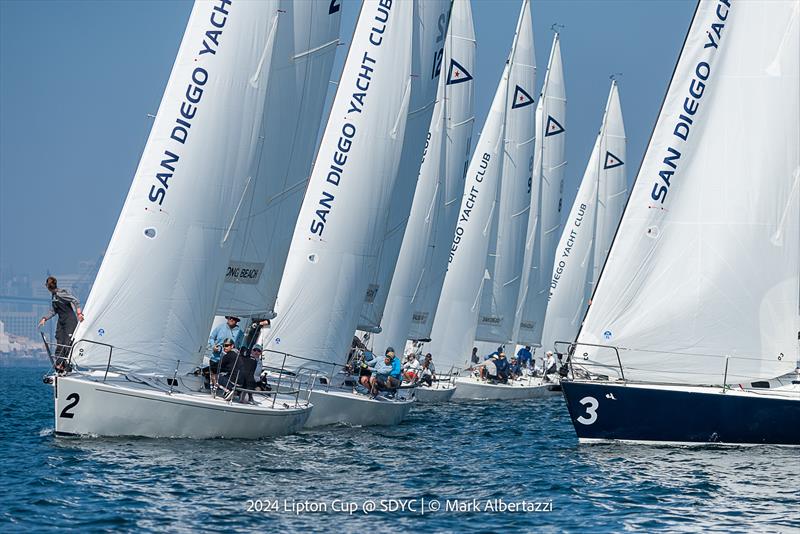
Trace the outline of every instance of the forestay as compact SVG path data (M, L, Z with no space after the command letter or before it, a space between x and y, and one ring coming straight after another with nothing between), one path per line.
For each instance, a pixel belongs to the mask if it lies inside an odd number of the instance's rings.
M566 98L559 35L555 34L542 91L536 110L536 129L537 147L534 158L530 212L526 236L525 255L516 313L515 342L540 347L543 326L550 286L555 251L561 232L561 207L564 175L566 167L565 150L566 128Z
M278 9L278 2L233 3L220 0L195 3L152 129L135 176L85 309L86 319L75 332L75 362L86 367L106 367L109 349L91 342L113 345L112 366L144 373L172 374L179 359L183 368L191 368L201 363L233 239L239 226L238 212L252 185L253 169L268 82L270 52Z
M508 96L515 94L508 81L516 60L514 52L520 42L525 42L524 48L531 47L533 37L530 4L525 0L522 7L511 51L474 153L469 165L458 219L450 251L449 269L445 279L433 327L431 349L438 366L464 368L467 364L476 329L482 289L487 280L485 268L493 214L496 207L496 193L502 169L503 155L504 124L513 100Z
M727 367L727 383L745 383L754 378L774 377L793 370L798 358L800 234L800 122L799 46L800 4L792 1L734 2L702 0L697 9L615 239L577 341L618 346L626 379L720 385ZM617 375L617 358L612 350L578 345L575 362L604 365L602 374Z
M383 233L378 242L377 264L369 271L370 283L365 293L358 329L376 332L380 330L380 325L410 212L420 169L427 132L431 122L442 64L451 0L414 0L411 94L402 152L396 178L391 195L391 201L376 229Z
M279 16L275 20L277 28L270 31L276 36L271 57L265 114L269 119L263 123L260 139L258 160L252 184L240 210L241 230L234 238L233 252L225 273L225 280L217 311L218 315L271 316L294 228L308 180L337 46L342 9L334 9L326 2L297 2L281 0Z
M410 95L411 47L413 4L409 2L386 2L367 0L363 4L296 226L275 308L277 315L268 345L270 349L327 362L344 363L349 345L356 327L363 296L369 283L369 268L374 266L382 233L375 230L386 213L402 148ZM300 367L309 362L291 358L288 363L290 367ZM321 366L327 372L331 366Z
M623 209L627 191L625 167L626 155L626 140L616 80L612 82L600 130L557 248L542 339L542 346L552 350L556 341L573 341L576 337L586 310L599 270L606 258L609 246L617 227Z
M503 343L512 341L516 308L520 290L520 276L522 272L531 195L531 175L533 164L535 124L535 109L532 94L535 94L535 56L532 35L529 40L525 34L516 43L508 84L507 107L504 132L501 176L497 192L497 208L494 213L486 269L489 278L484 286L476 333L477 340Z
M447 253L452 240L458 205L463 189L466 155L474 121L473 74L475 44L471 10L469 0L455 0L452 7L433 116L428 134L412 206L388 296L384 316L381 322L382 332L373 337L374 345L379 351L388 346L401 347L405 345L412 323L419 325L430 319L428 324L432 326L433 312L420 316L414 305L435 292L435 299L426 298L437 302L447 263ZM432 268L442 274L437 285L430 275ZM446 235L446 242L441 238Z

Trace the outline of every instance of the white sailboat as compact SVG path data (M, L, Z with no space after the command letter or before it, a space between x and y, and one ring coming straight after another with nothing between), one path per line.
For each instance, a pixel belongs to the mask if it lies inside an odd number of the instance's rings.
M468 168L459 215L451 246L449 267L444 283L432 331L431 351L439 369L453 367L461 371L469 366L468 360L477 327L482 291L485 287L485 266L496 206L496 197L507 154L511 157L516 154L520 142L525 143L530 138L524 134L510 142L513 146L510 151L505 142L506 125L511 114L517 114L521 121L533 119L533 101L530 95L535 82L535 64L530 3L526 0L522 4L511 51L470 164ZM461 384L459 379L455 396L459 397ZM528 158L523 167L528 168Z
M261 127L265 101L280 9L278 1L234 4L217 1L195 3L150 136L85 309L86 320L76 329L72 351L73 372L54 378L56 435L133 435L155 437L229 437L252 438L290 433L302 427L312 407L294 397L262 397L253 405L227 402L204 391L201 378L193 373L202 361L233 239L239 229L239 209L249 190Z
M574 348L573 370L589 372L590 379L565 380L562 385L572 420L581 442L614 440L656 443L800 444L800 289L800 39L800 4L796 0L764 2L700 0L618 230Z
M447 252L452 241L457 205L452 199L456 193L459 199L462 193L467 151L474 121L474 83L475 39L470 0L454 0L443 55L437 75L438 83L437 95L407 226L386 302L385 311L381 324L382 331L373 337L374 347L404 347L411 328L415 302L432 291L439 292L442 286L424 282L432 270L445 272L447 263ZM442 402L449 399L454 391L451 382L438 382L432 386L419 386L416 390L417 402ZM446 235L446 242L441 238Z
M296 221L308 180L339 38L341 9L333 10L325 2L296 2L292 0L281 0L270 67L265 114L269 119L263 123L255 173L251 187L240 208L240 230L233 238L231 259L225 270L225 281L217 308L217 316L231 315L247 318L274 318L274 304L293 233L293 226L285 221Z
M366 291L358 326L359 330L377 333L382 331L381 323L393 275L398 258L416 189L424 150L427 143L426 136L433 114L442 66L451 0L414 0L414 33L413 38L411 92L402 152L387 211L377 230L383 234L378 241L379 248L375 266L370 269L370 282ZM382 351L392 344L386 344L384 338L376 337L372 341L376 351Z
M599 132L559 243L554 261L549 300L545 318L541 346L551 350L556 349L556 342L570 342L576 338L590 298L620 219L627 195L626 166L626 139L617 83L612 79L601 127Z
M346 365L347 351L358 322L363 297L369 284L370 267L374 267L382 232L375 231L387 209L402 149L411 89L413 3L366 0L363 4L297 222L275 306L277 316L267 344L266 361L274 367L286 366L309 380L317 373L326 386L311 393L315 410L307 425L316 426L340 422L358 425L399 423L410 410L411 400L374 398L354 393L341 369Z
M559 34L555 33L546 75L536 112L537 146L533 167L531 203L526 240L526 249L517 307L514 339L517 344L540 347L543 326L550 288L553 261L561 230L561 207L564 176L566 168L565 150L566 132L566 97Z

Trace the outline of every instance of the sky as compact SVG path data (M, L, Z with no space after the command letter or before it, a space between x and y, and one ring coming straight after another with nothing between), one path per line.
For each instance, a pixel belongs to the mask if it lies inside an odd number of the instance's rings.
M88 1L2 0L0 4L0 267L20 274L75 273L79 261L99 257L107 247L152 124L149 115L156 112L192 6L185 0ZM564 205L570 207L601 122L612 73L617 73L628 142L628 180L632 181L645 149L695 7L691 0L532 0L538 87L543 81L553 35L551 25L560 24L567 99L567 166ZM521 0L472 0L477 46L477 62L474 77L476 100L476 132L480 131L511 45ZM348 44L359 9L359 0L343 0L341 40ZM347 46L340 46L332 78L338 79Z

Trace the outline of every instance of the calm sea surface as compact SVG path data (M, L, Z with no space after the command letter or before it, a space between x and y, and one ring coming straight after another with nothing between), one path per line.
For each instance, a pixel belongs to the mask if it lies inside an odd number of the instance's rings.
M338 531L342 532L435 531L605 531L634 530L799 532L800 528L800 450L774 447L736 448L680 448L610 445L578 446L562 397L510 403L481 403L415 407L407 421L395 428L331 428L263 441L108 439L65 440L53 438L52 393L40 380L45 369L0 367L0 455L4 460L0 491L0 531L49 530L236 531ZM496 498L496 505L538 501L540 511L501 512L485 509ZM381 506L399 506L388 500L408 500L416 512L380 512ZM471 502L476 499L480 512L446 511L446 507ZM327 507L328 512L296 512L299 505ZM278 511L248 512L248 508L276 506ZM363 509L366 502L375 502L376 512L365 514ZM355 506L354 513L331 510Z

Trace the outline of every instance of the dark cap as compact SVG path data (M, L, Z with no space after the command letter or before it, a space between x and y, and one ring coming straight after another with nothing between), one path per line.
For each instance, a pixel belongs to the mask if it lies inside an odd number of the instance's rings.
M222 343L223 346L228 345L235 345L234 340L230 338L225 338Z
M395 351L393 347L389 346L386 350L385 353L387 356L390 353L395 353Z
M259 351L263 351L263 347L259 344L255 344L252 348L251 350L253 351L257 350Z
M241 320L239 317L235 316L225 316L225 319L228 320L234 320L238 322Z

